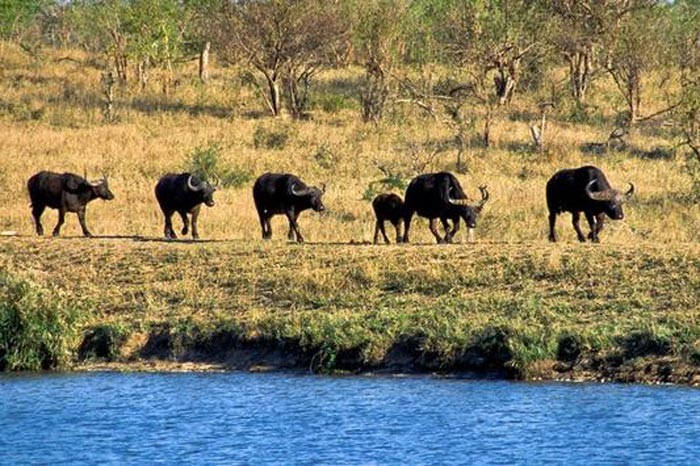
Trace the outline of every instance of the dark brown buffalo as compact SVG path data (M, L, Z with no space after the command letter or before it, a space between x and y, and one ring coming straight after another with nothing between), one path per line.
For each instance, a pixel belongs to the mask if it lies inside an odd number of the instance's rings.
M209 207L216 205L213 196L216 189L209 183L201 180L196 176L189 173L166 174L157 183L155 189L155 195L165 218L164 236L170 240L176 238L172 223L172 217L175 212L179 214L183 222L182 234L187 235L189 223L187 215L191 213L192 238L199 239L197 223L202 202Z
M423 174L416 177L411 181L406 191L404 215L405 228L403 242L408 244L411 220L414 213L430 220L430 230L438 243L450 243L459 229L459 221L463 219L468 229L470 240L476 225L476 220L489 196L486 186L479 187L483 199L475 205L469 205L467 198L458 180L451 174L446 172ZM438 233L436 223L439 218L446 232L444 238ZM447 220L453 220L452 229L448 231L449 226Z
M556 242L555 224L557 215L563 212L570 212L572 216L572 224L580 241L585 242L586 238L579 227L580 215L583 211L589 224L590 230L588 237L592 242L599 242L599 233L603 228L606 215L613 220L620 220L624 218L622 204L634 194L634 185L630 182L630 189L625 193L612 188L601 170L593 166L585 166L575 169L564 169L557 172L551 177L546 186L546 196L549 213L549 238L550 242Z
M393 225L396 231L396 242L400 243L402 240L400 229L404 214L404 203L400 196L392 193L383 193L378 195L373 199L372 204L376 219L374 238L374 244L379 243L379 237L380 231L383 236L385 243L391 243L385 231L385 222L388 221Z
M274 215L283 214L288 218L289 226L288 238L291 242L295 240L300 243L304 241L299 229L297 221L299 214L305 210L310 209L319 212L326 210L321 199L325 191L325 186L321 185L321 189L313 186L309 187L296 176L289 174L265 173L256 180L253 187L253 198L258 213L261 226L263 239L270 239L272 235L270 220Z
M47 171L42 171L29 178L27 185L31 202L32 214L35 222L36 232L39 236L43 235L43 227L40 220L46 207L59 210L58 222L52 232L53 236L58 236L65 219L65 213L70 212L77 213L84 237L92 236L86 225L85 218L85 212L87 204L95 199L111 200L115 197L109 189L106 176L96 182L91 182L80 176L70 173L61 174Z

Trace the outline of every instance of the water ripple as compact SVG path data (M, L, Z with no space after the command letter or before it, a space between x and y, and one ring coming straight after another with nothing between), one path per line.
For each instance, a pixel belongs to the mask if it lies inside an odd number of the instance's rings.
M288 374L85 374L0 376L0 464L376 464L668 464L696 463L700 450L700 391L686 388L582 384L534 384L499 381L447 380L424 377L406 378L349 378L311 377Z

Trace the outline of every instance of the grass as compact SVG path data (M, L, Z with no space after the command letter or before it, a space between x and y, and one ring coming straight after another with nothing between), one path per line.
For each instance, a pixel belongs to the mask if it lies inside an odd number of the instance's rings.
M590 143L606 141L616 114L608 104L615 92L611 83L600 80L594 93L595 118L572 118L566 106L548 117L547 151L534 151L529 142L529 115L536 115L536 95L520 95L509 112L499 115L492 127L493 147L486 149L475 143L465 153L467 172L458 176L470 196L477 196L476 186L487 183L491 196L477 227L477 244L436 247L423 219L414 225L411 246L372 247L373 213L363 195L392 173L392 187L421 171L455 170L456 153L451 130L409 107L394 107L380 125L363 124L350 98L362 72L354 68L331 70L318 74L318 104L307 122L267 118L253 90L242 85L235 69L214 67L210 85L198 84L193 64L178 70L180 83L168 100L154 88L141 92L134 83L116 95L116 123L106 124L102 115L100 71L79 51L48 52L44 62L34 61L9 44L0 43L0 138L3 142L0 169L0 230L16 231L21 237L0 240L0 268L13 279L30 281L39 290L55 290L61 298L54 307L86 305L85 314L70 325L81 337L66 339L71 357L115 359L137 357L145 347L165 344L169 356L226 339L285 342L311 355L317 370L357 366L376 367L399 351L414 353L427 369L486 367L499 360L521 375L543 360L566 360L585 353L641 357L655 352L692 361L700 360L699 299L700 206L692 201L693 182L682 154L675 151L673 129L653 122L637 129L629 145L606 152L586 150ZM615 187L634 181L638 195L625 209L625 221L610 222L602 234L603 245L577 244L568 216L562 216L558 227L561 244L548 245L544 185L557 169L585 164L601 166ZM94 234L114 239L81 240L77 219L70 214L62 231L66 239L34 239L25 184L30 175L44 169L97 175L108 172L115 201L90 203L86 219ZM217 207L202 210L199 235L211 241L192 244L161 242L162 218L152 192L160 175L185 168L214 169L217 175L230 174L230 184L216 192ZM252 178L267 171L296 173L309 184L328 183L325 214L304 213L299 222L309 245L287 245L285 219L273 218L274 240L263 244L251 194ZM43 215L47 231L56 223L55 210ZM663 102L663 96L647 96L650 109ZM216 158L194 156L213 147ZM430 154L437 145L448 147L433 158ZM77 61L57 60L68 54Z
M683 359L691 356L700 341L700 275L700 247L694 245L666 246L584 245L539 245L484 242L467 246L430 246L309 245L301 247L270 243L231 241L208 243L171 243L151 241L61 239L57 240L11 239L0 241L0 255L11 260L14 268L42 285L91 302L91 312L81 327L92 340L99 333L106 348L94 355L112 359L137 355L144 347L128 348L130 337L141 341L168 330L168 355L176 356L205 343L226 328L240 341L292 342L304 351L317 355L319 370L337 367L379 367L402 342L412 341L417 351L432 358L427 367L436 370L451 370L461 366L483 368L500 358L519 374L540 360L568 359L560 353L579 349L602 354L619 353L627 358L671 354Z

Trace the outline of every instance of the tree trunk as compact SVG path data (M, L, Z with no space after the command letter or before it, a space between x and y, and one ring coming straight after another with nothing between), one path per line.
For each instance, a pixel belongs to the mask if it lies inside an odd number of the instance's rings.
M201 82L206 83L209 81L209 60L210 48L211 44L208 40L204 45L200 53L199 62L199 78Z
M570 70L570 79L572 95L576 102L581 105L585 102L587 89L589 85L592 68L592 47L586 47L582 49L566 55Z
M144 56L142 60L138 64L138 68L137 68L140 87L142 91L147 87L149 76L148 72L149 64L149 60L148 56Z
M274 76L266 76L268 87L269 95L267 101L269 108L273 116L279 116L281 109L281 97L280 88L279 84L277 80Z

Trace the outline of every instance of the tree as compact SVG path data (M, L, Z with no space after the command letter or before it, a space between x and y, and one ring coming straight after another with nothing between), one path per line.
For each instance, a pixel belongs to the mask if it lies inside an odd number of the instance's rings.
M0 0L0 39L20 41L25 32L29 29L43 8L48 6L51 2L47 0Z
M648 0L630 0L622 3L625 8L618 11L614 18L615 20L607 35L604 47L603 66L615 83L626 104L626 126L631 127L640 120L650 118L640 116L645 78L649 72L659 65L667 44L665 32L668 28L667 17L668 8L656 1Z
M328 54L332 52L334 46L348 31L333 2L318 2L314 0L267 0L232 2L223 7L223 12L218 17L215 42L224 59L230 62L241 61L263 77L263 84L253 80L271 114L277 116L282 112L282 86L284 88L290 113L295 117L302 117L307 109L311 77L328 61Z
M505 105L511 101L521 78L524 62L535 58L544 51L549 22L543 9L539 3L527 0L455 0L438 35L449 57L459 65L469 68L471 73L479 76L478 81L492 81L494 92L498 105Z
M393 66L398 58L399 50L403 37L401 28L402 20L407 11L408 2L403 0L373 0L364 2L364 7L360 11L355 33L357 55L365 70L365 75L360 98L362 115L363 120L376 122L381 119L385 104L389 96L389 81Z

